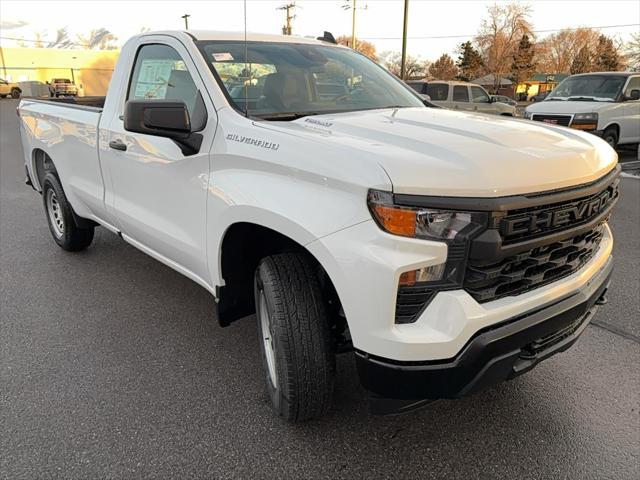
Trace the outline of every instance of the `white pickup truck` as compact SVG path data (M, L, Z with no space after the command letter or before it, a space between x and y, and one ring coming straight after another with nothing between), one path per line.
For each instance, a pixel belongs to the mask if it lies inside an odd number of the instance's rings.
M526 372L540 361L574 344L605 297L612 269L612 237L607 221L618 197L618 156L603 140L583 132L541 123L427 107L415 92L360 53L331 43L329 34L318 40L288 37L238 34L191 31L146 33L130 39L122 50L106 98L47 100L23 99L18 109L28 182L41 194L52 237L63 250L78 251L90 246L96 226L108 229L136 247L200 284L216 298L217 319L223 326L255 313L267 387L276 413L293 423L324 414L331 403L337 353L353 352L361 382L376 413L406 411L438 398L457 398ZM317 85L344 85L318 95Z

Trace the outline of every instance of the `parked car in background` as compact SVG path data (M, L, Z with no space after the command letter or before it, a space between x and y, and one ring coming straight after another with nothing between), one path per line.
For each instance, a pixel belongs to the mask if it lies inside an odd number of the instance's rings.
M550 90L546 90L548 91L540 92L537 94L532 96L530 99L531 102L539 102L544 100L549 95L551 91Z
M513 99L504 95L492 95L491 97L494 101L499 102L516 107L517 106L517 102Z
M462 110L508 116L516 116L516 107L494 100L482 86L466 82L452 81L410 81L406 83L419 93L424 95L428 95L432 103L438 106L456 110Z
M605 72L574 75L562 81L544 101L528 106L525 111L525 118L546 123L565 126L590 132L601 137L613 147L622 144L631 144L640 142L640 72Z
M69 79L65 78L54 78L50 83L52 92L55 97L64 96L76 96L78 93L78 89L76 85Z
M22 91L18 84L10 82L4 79L0 78L0 97L3 98L10 96L13 98L20 98Z
M17 84L21 90L21 96L26 97L31 97L46 98L50 97L50 91L48 85L40 81L28 81L22 81Z

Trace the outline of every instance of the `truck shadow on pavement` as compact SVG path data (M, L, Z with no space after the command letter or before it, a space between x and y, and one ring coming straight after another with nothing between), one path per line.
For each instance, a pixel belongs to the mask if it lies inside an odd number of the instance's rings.
M213 298L199 286L105 232L101 232L92 248L78 259L80 269L94 267L101 277L111 277L112 290L107 298L121 298L123 308L112 304L114 325L104 325L107 330L128 331L128 335L114 335L109 347L114 351L135 351L138 359L121 368L122 379L138 377L137 394L144 396L150 416L142 421L150 429L163 428L167 425L154 425L160 416L170 423L181 422L196 436L203 429L230 429L239 440L251 429L274 440L275 455L285 445L302 445L302 449L323 451L332 472L348 473L354 467L346 460L351 454L367 457L372 468L397 456L426 465L433 462L445 474L448 470L446 457L453 454L471 461L488 456L495 466L506 467L511 461L506 458L521 451L523 444L535 442L542 453L554 456L562 455L562 443L557 440L568 435L580 437L580 430L588 427L572 421L575 405L557 402L556 386L568 383L562 369L554 369L552 358L528 375L465 399L436 402L418 411L399 416L379 417L369 415L365 392L360 388L352 355L339 355L333 409L326 418L295 426L289 425L272 416L268 399L264 391L255 320L253 315L222 329L213 316ZM156 375L140 376L139 367L147 368L153 364ZM564 458L564 468L571 472L570 458ZM208 446L212 451L222 446L213 443ZM190 412L186 418L179 417L177 412ZM173 392L167 404L167 392ZM77 267L69 264L70 271Z

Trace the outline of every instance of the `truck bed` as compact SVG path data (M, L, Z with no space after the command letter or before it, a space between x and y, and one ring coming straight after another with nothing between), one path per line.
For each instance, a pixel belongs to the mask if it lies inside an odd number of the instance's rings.
M81 108L87 108L94 110L102 111L106 97L104 96L88 96L86 97L65 97L45 99L33 98L24 98L27 100L37 102L58 104L56 105L65 104L70 107Z

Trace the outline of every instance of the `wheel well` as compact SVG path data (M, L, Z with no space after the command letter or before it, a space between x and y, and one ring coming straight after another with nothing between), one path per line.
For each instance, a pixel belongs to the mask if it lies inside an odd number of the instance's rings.
M616 131L616 135L619 137L620 132L620 128L618 124L614 123L606 126L606 127L604 130L605 132L610 129L612 129Z
M47 153L40 149L35 149L32 153L33 163L35 167L35 171L37 178L38 186L41 191L45 175L50 171L57 173L55 166L51 158Z
M346 321L341 316L341 305L335 288L329 276L313 255L300 244L288 237L274 230L255 224L242 222L231 225L225 234L221 248L221 271L226 285L217 289L216 296L218 300L218 321L224 327L234 321L255 313L255 305L253 287L255 271L261 259L274 254L295 252L306 256L315 265L325 301L333 322L332 330L341 334L346 326Z

